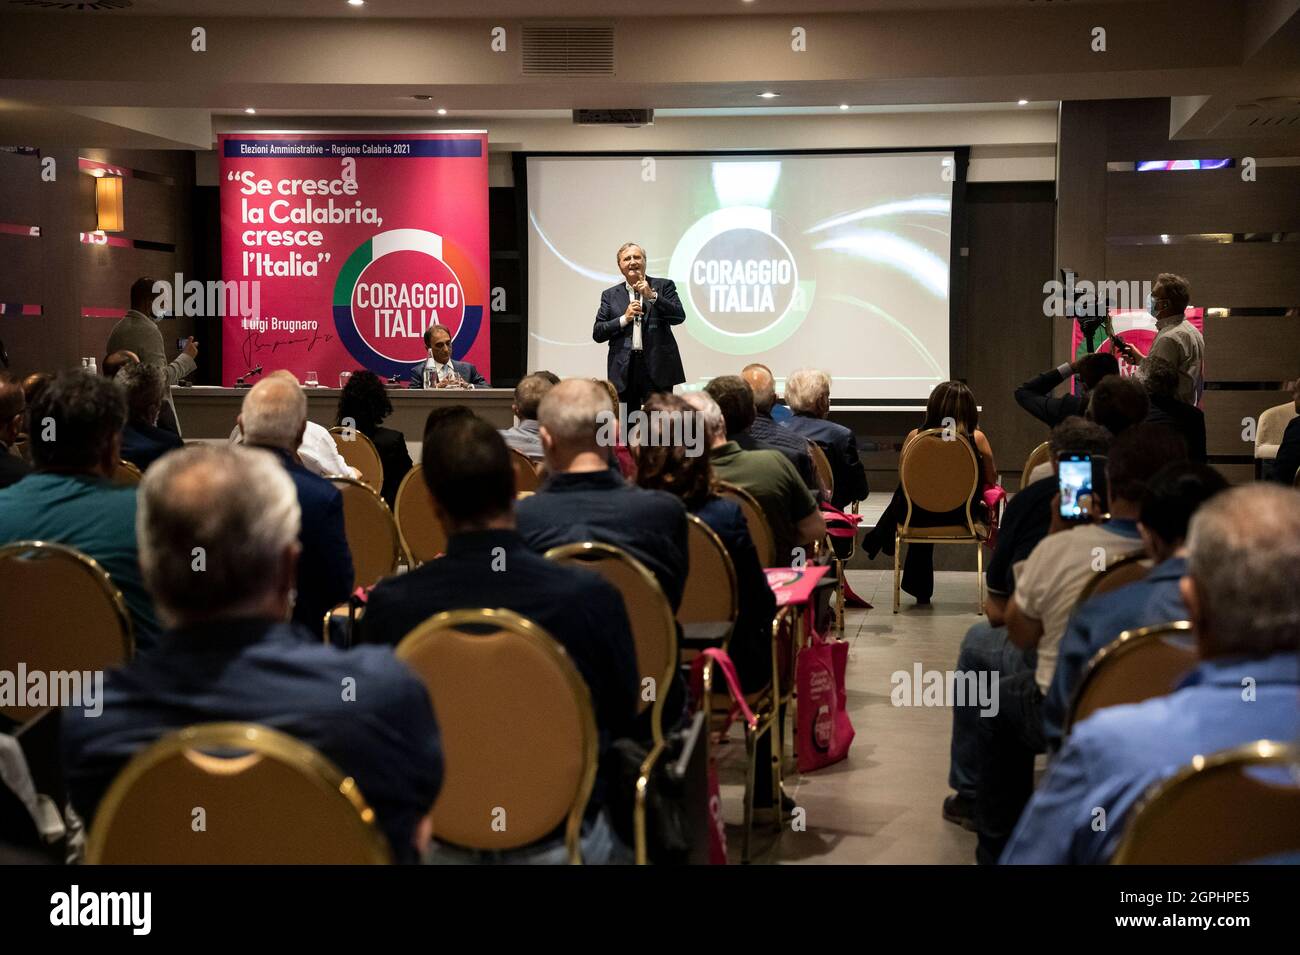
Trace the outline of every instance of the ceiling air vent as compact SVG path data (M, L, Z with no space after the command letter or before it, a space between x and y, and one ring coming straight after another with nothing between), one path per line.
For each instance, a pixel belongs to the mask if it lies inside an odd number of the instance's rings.
M614 126L635 127L653 125L654 110L650 108L631 108L627 109L573 109L573 121L576 125L595 126Z
M82 0L78 2L74 0L10 0L10 5L19 9L65 11L76 12L102 12L120 10L133 6L133 0Z
M615 74L614 61L614 28L612 24L591 24L560 22L525 23L522 29L522 71L524 76L611 76Z

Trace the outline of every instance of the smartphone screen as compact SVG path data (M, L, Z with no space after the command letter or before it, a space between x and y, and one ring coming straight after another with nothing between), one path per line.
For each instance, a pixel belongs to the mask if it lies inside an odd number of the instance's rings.
M1058 482L1060 498L1059 507L1061 517L1066 520L1075 521L1085 520L1088 515L1098 511L1093 478L1093 461L1090 455L1062 453L1058 460Z
M183 351L187 343L188 339L183 337L177 339L177 348L178 352Z

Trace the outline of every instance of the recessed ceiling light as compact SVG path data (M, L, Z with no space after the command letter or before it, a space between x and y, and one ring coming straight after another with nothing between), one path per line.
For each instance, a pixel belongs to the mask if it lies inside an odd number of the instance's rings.
M768 99L777 98L782 94L772 91L765 91L757 94L760 98Z
M359 7L364 5L365 0L347 0L348 4L355 7Z
M256 113L256 108L249 107L244 109L244 112L251 115Z
M1018 101L1018 105L1022 106L1027 105L1029 101L1026 99L1021 99L1019 100Z
M438 115L446 115L448 111L444 108L440 108L436 111Z
M846 110L850 109L849 104L840 104L839 109L842 110Z

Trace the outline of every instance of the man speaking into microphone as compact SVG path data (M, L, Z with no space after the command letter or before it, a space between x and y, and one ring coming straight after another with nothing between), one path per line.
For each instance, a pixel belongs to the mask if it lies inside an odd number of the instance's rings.
M645 276L645 251L636 243L626 243L618 249L617 262L625 281L602 292L601 301L593 329L594 342L608 342L607 376L617 389L620 400L630 409L639 409L649 394L669 390L686 379L671 326L684 322L685 313L672 280Z

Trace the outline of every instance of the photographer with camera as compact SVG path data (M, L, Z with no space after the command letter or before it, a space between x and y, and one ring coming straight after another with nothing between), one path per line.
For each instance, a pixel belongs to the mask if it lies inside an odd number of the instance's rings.
M1105 376L1119 374L1118 361L1112 353L1093 352L1049 370L1022 384L1015 390L1015 399L1020 406L1052 428L1072 416L1084 416L1091 391ZM1075 374L1082 379L1083 389L1080 393L1051 397L1051 391Z

